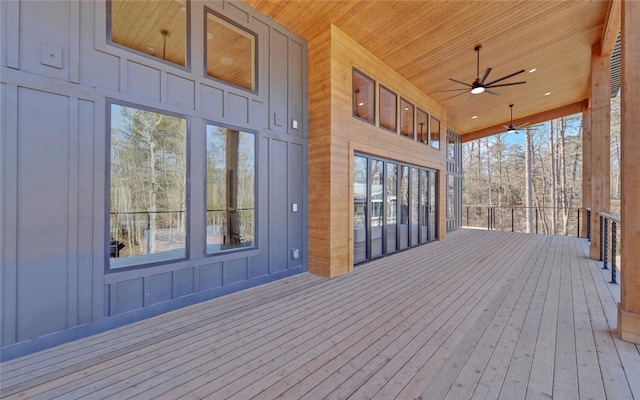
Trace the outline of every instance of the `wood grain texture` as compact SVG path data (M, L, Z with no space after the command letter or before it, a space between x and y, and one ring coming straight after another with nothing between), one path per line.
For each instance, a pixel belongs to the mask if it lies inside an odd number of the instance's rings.
M550 2L530 1L511 2L497 1L385 1L351 0L336 1L244 0L248 4L308 40L322 34L332 24L365 48L378 59L447 109L449 127L462 135L495 126L500 127L509 121L508 104L515 104L518 110L513 119L527 118L589 99L591 63L591 45L604 42L608 49L617 36L615 7L620 1L593 1ZM463 92L452 91L465 88L448 80L454 78L470 84L476 77L476 58L473 48L481 44L480 69L492 68L489 78L497 79L519 70L538 69L535 73L524 73L505 82L528 81L523 85L497 88L501 96L482 94L467 103L468 95L452 96Z
M353 271L353 209L352 205L353 181L352 157L356 151L446 172L444 150L437 150L420 143L353 117L352 112L352 73L355 68L424 110L440 119L442 126L446 126L446 114L443 108L336 27L332 25L329 30L310 41L309 70L313 71L309 77L309 208L309 271L322 276L332 277ZM444 176L440 176L439 238L444 239L446 230Z
M3 363L0 394L3 399L32 398L172 399L177 398L227 399L324 398L413 399L503 398L624 399L640 395L640 354L636 345L621 340L615 333L616 304L620 297L618 287L607 283L608 275L602 272L601 263L589 259L586 239L463 229L450 233L448 240L420 246L357 268L354 273L331 280L304 273L195 305Z
M583 111L583 129L582 152L583 161L582 172L582 193L591 193L591 113L590 108ZM582 214L581 237L588 237L587 208L591 208L591 201L590 196L583 196L582 203Z
M610 89L611 85L610 76L611 57L600 56L600 44L594 44L592 51L591 106L591 187L590 197L592 213L591 214L591 241L590 258L599 259L600 249L600 212L609 212L610 204L610 105Z
M621 253L624 272L622 276L621 308L637 317L640 315L640 246L636 245L640 242L640 185L638 177L640 144L640 135L638 129L640 122L640 31L637 22L640 17L640 5L636 2L622 2L622 23L623 31L622 48L621 138L621 180L623 187L621 195L621 217L623 222L621 228L621 243L624 243ZM634 334L640 339L640 324L635 324Z

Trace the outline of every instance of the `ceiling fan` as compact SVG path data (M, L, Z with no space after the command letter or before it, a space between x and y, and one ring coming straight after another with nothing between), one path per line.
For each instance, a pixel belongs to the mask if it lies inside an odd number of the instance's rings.
M511 116L509 126L503 125L506 129L506 133L518 133L518 130L528 126L529 124L528 122L524 124L517 126L517 127L513 125L513 108L514 104L509 104Z
M481 78L479 74L480 68L479 54L481 48L480 44L474 48L477 54L477 78L470 84L452 78L448 78L454 82L465 86L468 88L447 90L445 91L469 91L470 87L470 93L475 95L485 92L495 95L499 95L501 94L491 89L498 87L517 85L526 83L526 81L513 82L507 83L498 83L522 73L526 71L524 69L502 77L498 79L489 82L485 82L492 69L488 67Z

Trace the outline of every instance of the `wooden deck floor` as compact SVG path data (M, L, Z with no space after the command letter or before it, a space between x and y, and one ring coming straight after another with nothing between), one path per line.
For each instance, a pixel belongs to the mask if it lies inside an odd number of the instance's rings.
M488 399L627 399L640 398L640 354L636 345L621 341L615 331L619 287L610 284L599 263L587 259L586 239L468 230L451 232L446 241L426 245L357 267L354 273L331 280L303 274L192 306L2 364L1 398L50 398L225 399L350 399Z

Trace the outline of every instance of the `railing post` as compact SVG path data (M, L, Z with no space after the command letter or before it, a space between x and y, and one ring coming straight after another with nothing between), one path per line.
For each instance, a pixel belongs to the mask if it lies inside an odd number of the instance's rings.
M612 221L611 242L612 249L611 254L611 283L613 284L617 284L616 279L616 257L617 235L617 223L614 221Z
M514 230L514 209L512 206L511 211L511 231L513 234Z
M466 209L466 225L469 226L469 206L467 206Z
M495 207L492 207L492 229L495 230Z
M488 230L492 229L490 227L490 206L488 206L487 209L487 228Z
M576 237L580 237L580 210L578 207L577 212L577 233Z
M538 234L538 210L536 207L535 212L535 233Z

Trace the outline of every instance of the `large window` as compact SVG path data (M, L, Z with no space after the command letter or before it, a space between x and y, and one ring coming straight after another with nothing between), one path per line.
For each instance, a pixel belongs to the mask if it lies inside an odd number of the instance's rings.
M182 258L186 258L186 237L187 227L186 204L186 137L187 127L186 118L118 104L110 104L111 139L110 144L110 234L109 243L111 268L117 268Z
M188 51L187 28L188 2L184 0L139 1L121 0L112 0L107 3L108 21L111 42L137 51L144 54L182 66L187 66Z
M206 69L209 76L252 91L256 91L256 35L230 22L211 12L206 12Z
M206 205L206 233L207 255L227 250L255 246L255 139L253 134L214 125L207 125L206 134L207 172Z
M353 116L362 119L371 123L375 123L375 81L355 69L353 71L353 95L352 102Z

